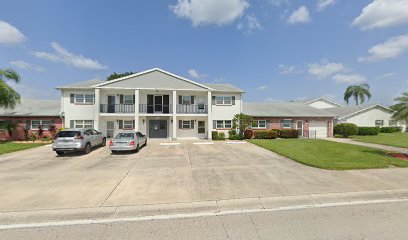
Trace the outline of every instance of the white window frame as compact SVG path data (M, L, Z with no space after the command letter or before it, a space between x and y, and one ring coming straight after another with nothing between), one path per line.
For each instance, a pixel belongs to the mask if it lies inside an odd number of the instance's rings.
M266 129L267 125L266 127L266 120L254 120L252 124L252 128L255 129ZM263 125L265 126L260 126L261 121L262 122L264 123Z
M44 130L48 130L51 125L52 125L52 121L50 120L45 120L33 119L35 120L30 120L30 129L34 130L38 130L40 125L41 126L42 126L43 131ZM38 124L35 124L34 126L33 122L38 122ZM43 122L47 122L46 124Z
M91 128L92 130L93 126L93 120L74 120L74 128L84 128L86 129Z
M389 126L393 127L398 126L398 124L396 120L389 120Z
M133 120L123 120L123 129L134 129L133 122Z
M215 105L226 106L228 106L232 105L232 96L215 96Z
M94 98L94 94L75 94L74 101L75 104L94 104L95 100Z
M375 120L375 125L376 127L380 127L384 126L384 120ZM377 124L377 121L381 121L381 125Z
M283 122L282 127L285 129L291 129L292 127L292 119L283 119ZM288 121L289 123L289 127L285 127L285 125Z
M182 120L182 129L191 129L191 120Z
M230 120L216 120L216 124L215 129L231 129L232 127L232 121Z
M44 130L48 130L51 125L52 125L52 121L50 120L41 120L41 126L42 126ZM47 124L45 123L43 122L47 122Z
M180 104L185 105L191 105L191 96L182 96L182 103Z
M134 104L133 99L133 95L124 95L123 98L123 104L125 104L129 105Z

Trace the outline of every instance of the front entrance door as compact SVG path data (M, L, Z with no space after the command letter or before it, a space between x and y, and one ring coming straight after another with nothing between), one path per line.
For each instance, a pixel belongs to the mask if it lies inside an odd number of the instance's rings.
M303 122L302 120L298 120L297 123L296 127L298 130L300 138L301 137L303 137Z
M106 112L111 113L115 113L115 96L108 96L108 108L107 110L109 110Z
M107 132L106 134L107 138L111 138L115 137L113 136L115 128L114 125L115 127L115 122L113 121L107 121Z
M149 123L149 137L152 138L167 138L167 120L150 120Z

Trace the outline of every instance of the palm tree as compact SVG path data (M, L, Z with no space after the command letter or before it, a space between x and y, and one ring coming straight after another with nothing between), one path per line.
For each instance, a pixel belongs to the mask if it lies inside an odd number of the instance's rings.
M7 120L3 122L2 121L1 127L6 130L9 136L9 139L12 139L12 135L14 130L18 128L19 124L19 123L20 122L11 120Z
M408 92L406 92L401 94L401 96L394 99L394 101L399 102L391 106L391 110L392 109L395 111L393 115L393 119L399 121L403 122L408 123Z
M354 98L356 105L358 105L364 103L366 96L368 100L371 98L371 94L369 90L370 89L369 85L365 83L366 84L354 85L347 87L347 88L344 94L344 99L348 105L349 104L349 100L352 96Z
M18 73L15 71L11 69L0 69L0 107L8 108L12 109L14 108L16 104L20 102L20 95L11 87L7 84L6 80L12 80L17 83L20 81L20 77Z

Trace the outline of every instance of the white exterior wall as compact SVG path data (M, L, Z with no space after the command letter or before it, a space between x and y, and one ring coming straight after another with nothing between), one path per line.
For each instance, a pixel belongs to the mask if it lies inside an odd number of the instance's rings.
M375 126L375 120L381 120L385 121L383 126L385 127L389 126L389 121L392 120L392 114L387 111L383 110L380 108L374 108L367 111L357 114L345 119L342 119L341 122L344 122L356 124L358 126L365 126L369 127L371 126Z
M212 96L235 96L235 105L225 105L227 106L221 105L213 105L211 106L212 110L212 119L215 120L232 120L235 115L241 113L242 111L242 94L238 93L230 93L218 92L214 92L213 91ZM214 129L217 126L213 126Z
M64 113L64 124L65 128L69 128L70 126L70 121L73 120L94 120L95 118L95 104L80 104L70 103L70 94L94 94L95 91L92 89L90 90L63 90L62 93L62 110ZM99 124L94 122L94 125Z
M177 117L177 122L175 123L177 126L177 138L180 139L189 139L206 138L207 136L207 134L198 134L198 121L205 121L206 131L207 132L208 131L207 126L207 117L186 116L185 116L181 117ZM191 121L191 120L195 121L193 129L180 129L178 125L179 124L179 120Z

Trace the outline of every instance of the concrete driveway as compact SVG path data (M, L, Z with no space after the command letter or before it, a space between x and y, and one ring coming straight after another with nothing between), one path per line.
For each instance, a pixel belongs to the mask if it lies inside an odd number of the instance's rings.
M182 141L180 145L160 145L158 141L150 141L148 145L136 154L126 154L112 155L107 147L96 149L88 155L75 154L59 157L46 146L0 156L0 212L46 209L79 208L186 202L195 202L211 200L266 197L322 193L408 189L408 169L386 169L343 171L328 171L305 166L251 144L227 144L223 142L216 142L212 145L198 145L191 141Z

